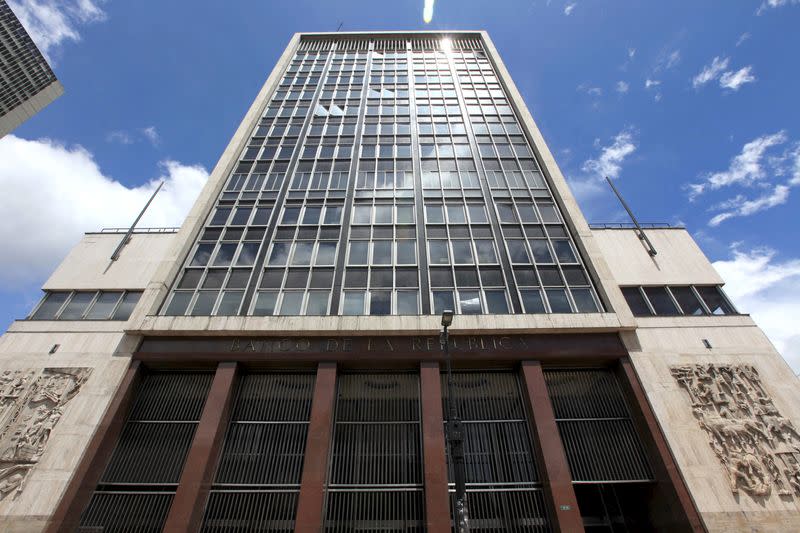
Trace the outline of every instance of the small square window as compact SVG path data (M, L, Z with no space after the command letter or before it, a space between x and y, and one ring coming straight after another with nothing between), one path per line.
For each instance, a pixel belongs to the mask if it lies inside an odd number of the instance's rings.
M545 307L539 290L522 290L520 293L522 302L525 312L530 314L539 313L545 313Z
M276 292L258 292L252 314L254 316L270 316L274 314L278 293Z
M342 315L360 315L364 314L365 292L345 291L342 307Z
M552 313L570 313L572 312L566 293L564 289L547 289L546 292L548 300L549 301Z

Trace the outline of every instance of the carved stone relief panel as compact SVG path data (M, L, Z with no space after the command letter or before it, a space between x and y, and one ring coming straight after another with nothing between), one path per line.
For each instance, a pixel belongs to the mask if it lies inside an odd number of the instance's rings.
M28 474L38 461L43 453L51 432L62 416L62 409L78 392L91 373L92 368L44 368L0 372L0 499L21 492Z
M781 416L765 389L755 368L748 365L725 365L700 364L671 367L671 373L689 397L694 416L708 437L710 446L727 471L732 492L737 495L740 489L755 498L766 498L774 489L781 497L792 498L795 494L800 495L800 436L791 421Z

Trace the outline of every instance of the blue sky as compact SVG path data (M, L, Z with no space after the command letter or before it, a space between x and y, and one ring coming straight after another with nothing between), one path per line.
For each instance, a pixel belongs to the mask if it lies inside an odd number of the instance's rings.
M4 248L0 278L0 330L27 314L40 295L38 288L84 231L129 224L159 178L168 182L146 223L153 225L178 225L293 32L348 30L484 29L489 32L590 222L624 221L620 207L600 179L610 173L642 221L684 223L729 283L725 288L743 312L751 312L787 358L800 370L800 334L793 318L800 314L800 219L796 213L800 202L800 77L795 56L800 47L800 0L770 0L641 2L593 0L509 1L437 0L431 24L422 23L422 0L377 1L185 2L66 0L12 0L8 1L50 60L67 93L0 142L0 241Z

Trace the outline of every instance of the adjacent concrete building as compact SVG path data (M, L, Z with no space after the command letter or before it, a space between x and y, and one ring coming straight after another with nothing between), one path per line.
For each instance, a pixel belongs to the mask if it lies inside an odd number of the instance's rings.
M469 523L473 531L662 531L783 530L800 528L800 406L797 379L758 327L726 299L719 276L684 228L646 228L655 256L633 228L589 227L488 35L483 32L296 34L253 103L180 230L134 232L116 262L109 259L124 235L112 232L87 234L43 287L46 294L27 319L16 321L0 341L0 443L0 523L6 530L450 531L453 485L447 462L445 359L439 336L442 310L455 310L448 346L453 359L454 401L464 423Z
M54 100L63 94L64 90L45 59L5 0L0 0L0 138L14 130L18 126L37 113Z

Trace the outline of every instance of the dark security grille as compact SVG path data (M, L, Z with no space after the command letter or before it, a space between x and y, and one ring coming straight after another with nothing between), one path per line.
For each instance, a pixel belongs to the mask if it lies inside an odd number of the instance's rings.
M453 375L456 404L460 416L464 423L466 479L471 530L485 532L504 531L519 532L550 531L541 487L532 449L527 416L517 375L512 372L458 372ZM449 405L446 373L442 377L444 416L448 417ZM451 484L451 500L455 499L452 468L449 473Z
M339 377L331 466L329 475L325 525L326 531L380 530L385 531L424 531L419 391L419 376L411 374L346 374Z
M89 532L101 531L107 533L129 531L156 532L160 531L175 492L157 493L128 493L96 491L92 496L89 506L84 513L78 531Z
M628 409L613 373L607 370L597 369L593 370L548 370L544 373L554 411L574 482L622 482L652 480L652 474L643 449L632 423Z
M550 531L545 518L547 512L542 490L534 490L499 488L494 488L486 490L476 489L468 490L468 501L470 520L470 530L484 532L531 532ZM455 492L450 492L451 510L455 505Z
M138 387L132 408L115 449L98 486L81 518L79 531L160 531L175 492L213 376L209 373L184 373L165 372L146 375Z
M315 379L313 374L248 374L241 377L232 416L219 466L206 508L202 532L253 531L293 531Z

